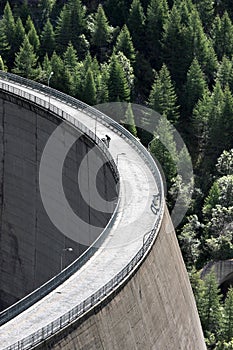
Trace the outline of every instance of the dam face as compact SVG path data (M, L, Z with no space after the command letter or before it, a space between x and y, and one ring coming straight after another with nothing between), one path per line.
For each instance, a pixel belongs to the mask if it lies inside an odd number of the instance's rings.
M88 247L63 235L54 225L49 218L42 203L39 187L39 167L42 153L47 142L52 133L61 122L57 117L40 108L9 94L1 92L0 99L0 226L0 311L6 308L37 288L61 271L61 254L62 258L63 268L81 255ZM91 208L81 195L78 183L78 169L85 156L84 169L89 180L95 173L96 164L93 158L90 162L87 154L94 146L94 142L80 132L79 137L70 150L65 160L63 170L63 185L66 198L74 212L85 222L103 229L111 216L110 206L106 212ZM116 181L109 166L101 152L95 146L96 159L101 159L104 165L99 169L96 182L99 193L106 201L110 201L117 196ZM90 243L96 239L96 234L87 228L87 232L81 232L87 235ZM91 190L86 188L89 203L93 200ZM71 247L74 251L66 252L62 251L67 247ZM65 216L65 212L60 214Z

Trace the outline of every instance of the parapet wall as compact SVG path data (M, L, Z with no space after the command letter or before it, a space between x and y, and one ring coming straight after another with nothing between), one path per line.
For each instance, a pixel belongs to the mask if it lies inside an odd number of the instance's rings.
M63 255L63 268L69 264L79 256L87 247L66 237L53 225L43 207L38 184L40 159L45 145L50 135L62 121L48 112L11 95L0 92L0 99L0 230L0 311L17 301L51 278L60 271L61 266L60 262L63 248L72 247L73 251ZM104 228L112 213L106 213L91 209L83 199L78 186L78 169L83 158L94 145L93 141L83 134L75 143L69 152L63 167L63 184L66 197L74 212L89 224ZM105 200L110 201L116 196L116 182L109 167L106 163L97 174L97 186L100 194ZM86 158L85 164L87 177L95 176L95 164ZM96 236L91 232L86 232L90 237L90 241L96 240ZM96 157L103 157L102 153L95 147ZM87 189L90 203L92 200L92 192Z
M67 350L71 349L116 350L142 349L167 350L202 350L206 349L198 314L188 277L168 212L165 212L161 228L153 247L141 265L129 280L107 300L103 304L97 306L85 316L36 348L41 349Z

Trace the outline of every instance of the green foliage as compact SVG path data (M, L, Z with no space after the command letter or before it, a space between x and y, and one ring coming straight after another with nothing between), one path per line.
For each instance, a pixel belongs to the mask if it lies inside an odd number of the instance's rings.
M54 32L53 27L49 19L48 19L45 24L43 30L41 34L41 41L40 54L42 57L47 53L50 58L55 48L55 36Z
M224 55L222 60L219 65L217 73L217 81L219 81L221 85L222 89L224 89L228 84L232 92L233 90L233 69L232 60L231 60L227 57Z
M0 55L0 70L2 71L6 70L5 67L2 57Z
M198 303L199 307L199 313L205 336L211 333L218 335L221 329L222 321L222 312L218 287L214 271L210 273L207 275L204 281L204 285L201 288L200 294L201 298Z
M154 138L151 143L150 148L151 153L152 153L159 163L164 174L167 182L167 186L169 189L172 183L172 179L176 177L177 171L176 166L178 155L175 144L173 135L170 124L165 117L162 117L159 122L156 128Z
M233 149L231 149L228 151L224 150L222 154L220 156L217 161L216 167L218 171L219 174L226 175L233 175Z
M130 99L130 91L127 80L126 75L122 66L118 60L116 55L114 54L113 54L110 61L109 68L109 79L108 84L109 96L109 100L110 102L119 101L129 101Z
M140 2L140 0L133 0L133 1L130 8L129 14L128 21L127 25L132 37L134 46L138 50L142 49L144 45L144 39L143 41L144 36L145 26L145 17L142 6Z
M89 68L87 72L84 84L82 96L83 97L83 101L90 105L92 105L96 104L97 100L96 92L96 88L93 76L93 74L90 68Z
M197 216L193 215L188 217L188 222L184 225L180 234L178 237L183 256L185 262L188 269L192 269L200 255L200 241L197 237L197 234L201 226Z
M31 29L29 30L28 34L28 38L30 43L33 47L35 52L38 53L39 48L40 46L40 42L39 37L36 30L34 26L34 24L33 24Z
M14 67L13 72L27 78L34 79L38 78L40 74L37 64L38 59L35 53L32 45L31 45L27 36L26 35L24 41L19 51L16 55Z
M123 124L126 129L134 136L137 137L137 131L135 123L133 111L130 102L127 107L125 115L125 119L123 120Z
M65 4L62 10L58 19L57 26L55 31L56 39L60 52L64 52L69 42L71 42L77 51L79 51L80 45L79 40L80 42L80 36L83 32L85 27L85 9L82 4L80 0L69 0L67 4Z
M161 40L164 26L168 18L168 5L166 0L151 0L147 9L146 28L146 34L145 36L146 40L146 44L148 48L148 53L147 51L148 58L153 65L158 68L161 62Z
M109 25L108 20L106 16L103 8L101 4L100 6L99 4L97 12L95 16L94 26L92 34L92 42L95 47L96 47L98 54L99 60L102 61L106 55L107 47L111 39L111 29Z
M19 51L19 49L22 44L24 40L25 34L25 30L21 20L21 18L18 18L15 25L14 45L12 49L13 49L15 53Z
M128 29L126 25L124 25L119 34L117 38L116 45L115 47L117 52L121 51L133 64L135 60L135 50L132 41L131 36Z
M185 96L183 106L185 106L185 116L186 118L191 115L194 107L198 101L200 99L201 99L204 94L206 87L206 82L205 77L199 64L197 59L195 57L188 71L187 75L187 79L185 87Z
M223 327L223 332L222 336L225 341L230 342L232 339L233 341L233 288L230 288L228 291L226 301L225 299L224 310Z
M221 18L217 16L214 21L212 31L213 44L215 49L215 51L219 59L221 60L224 55L231 57L233 53L233 26L227 12L225 12L223 16Z
M166 116L168 120L172 121L174 123L177 121L179 116L177 102L177 98L174 87L172 83L170 74L166 66L167 65L163 65L160 71L156 74L155 78L149 98L149 106L157 112L164 116Z

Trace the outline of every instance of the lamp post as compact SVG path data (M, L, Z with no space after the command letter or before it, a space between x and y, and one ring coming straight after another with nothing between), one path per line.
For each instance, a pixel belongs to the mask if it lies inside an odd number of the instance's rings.
M60 264L60 268L61 272L63 268L63 253L64 255L66 251L70 251L69 252L73 251L73 248L70 247L62 249L61 256Z
M54 73L55 72L51 71L48 77L48 79L47 84L49 88L49 86L50 80Z
M54 73L55 72L51 71L48 77L48 79L47 84L49 88L49 86L51 77L52 77ZM49 94L49 106L50 104L50 92Z
M117 153L116 160L116 164L118 167L118 160L119 156L124 155L126 155L126 153L119 153L118 155Z

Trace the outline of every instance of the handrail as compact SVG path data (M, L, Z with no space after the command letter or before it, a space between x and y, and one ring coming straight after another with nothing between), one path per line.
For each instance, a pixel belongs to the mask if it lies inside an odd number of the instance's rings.
M0 313L0 326L19 314L45 296L62 283L83 266L97 250L98 248L107 236L112 227L116 217L119 204L119 197L114 211L107 225L99 236L85 252L65 269L38 288L1 312ZM58 116L76 127L84 133L90 138L95 141L107 159L110 166L112 168L114 177L117 183L119 180L119 172L111 155L107 148L102 141L79 121L60 109L50 103L49 105L49 109ZM0 88L6 91L27 99L38 105L46 108L48 102L24 91L7 84L0 81Z
M93 308L96 303L100 302L115 290L127 278L129 278L131 273L142 260L153 243L158 233L164 213L164 193L162 177L154 160L141 143L124 128L107 116L82 102L55 90L38 83L33 82L23 78L3 72L0 72L0 78L13 81L19 84L24 85L32 89L38 90L43 93L48 93L52 96L65 102L72 105L75 108L81 109L85 113L93 117L99 118L100 122L115 129L117 131L132 145L148 165L156 181L159 192L159 210L156 217L153 228L140 249L130 262L115 276L107 283L92 295L68 312L46 326L27 337L8 347L4 350L24 350L32 348L60 330L65 327L70 323L84 315L88 311ZM35 100L38 98L34 96ZM48 108L51 110L49 104Z

